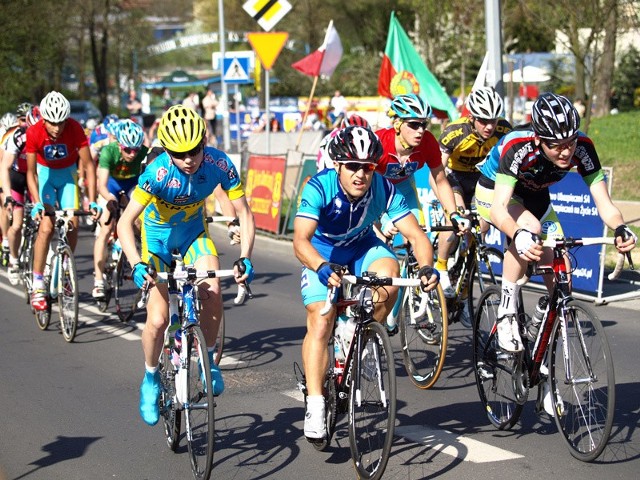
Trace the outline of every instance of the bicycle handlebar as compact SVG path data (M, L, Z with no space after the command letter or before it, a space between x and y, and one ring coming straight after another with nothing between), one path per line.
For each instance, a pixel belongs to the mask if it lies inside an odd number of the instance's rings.
M421 282L420 279L414 278L390 277L382 277L363 275L364 276L346 275L342 275L342 282L355 285L378 286L389 286L412 287L420 286ZM328 289L327 296L324 307L321 309L320 314L324 316L324 315L328 314L337 297L338 287L333 286Z

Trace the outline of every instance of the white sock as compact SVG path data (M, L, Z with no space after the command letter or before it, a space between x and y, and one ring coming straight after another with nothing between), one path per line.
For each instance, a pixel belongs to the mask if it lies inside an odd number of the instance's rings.
M515 314L517 313L517 302L520 286L514 282L512 282L502 279L501 301L498 310L498 318L502 318L506 315Z
M145 368L146 372L153 374L157 372L158 370L158 366L152 367L148 366L145 362Z

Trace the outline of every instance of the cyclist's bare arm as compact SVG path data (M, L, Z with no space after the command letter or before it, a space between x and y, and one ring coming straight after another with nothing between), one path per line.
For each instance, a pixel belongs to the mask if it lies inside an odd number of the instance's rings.
M11 192L10 175L9 173L14 160L16 155L11 153L5 150L0 160L1 167L0 176L0 187L2 187L4 197L11 197ZM1 148L0 152L2 152Z
M85 175L85 181L87 190L87 194L90 202L96 202L96 172L95 165L91 157L90 151L88 146L85 146L79 149L80 165L81 165Z
M622 215L620 211L613 203L609 195L605 182L601 181L590 186L590 191L596 205L596 207L601 218L610 229L614 230L620 225L625 223ZM615 244L618 251L622 253L632 250L635 246L635 240L631 237L620 243Z
M107 201L113 200L115 201L119 201L114 195L109 192L107 185L110 174L109 169L101 167L98 167L97 174L97 190L99 195L103 197Z
M447 178L443 165L439 165L438 167L431 169L431 175L433 178L434 183L436 187L436 195L447 214L445 218L448 225L450 221L449 217L452 213L456 212L457 208L453 190ZM466 225L459 224L459 231L468 231L469 227Z
M255 237L255 221L245 196L242 196L231 201L233 207L240 222L240 246L241 252L240 257L251 258ZM244 276L236 279L237 282L243 282L247 278Z
M147 206L141 204L132 198L127 207L121 215L117 225L118 238L129 263L132 267L142 261L140 254L137 250L135 242L135 221Z
M424 233L422 229L413 215L407 215L396 222L396 225L403 236L411 243L414 255L420 267L427 266L433 266L433 248L429 239ZM437 285L437 278L435 274L430 278L420 279L427 282L430 289Z
M313 246L311 242L317 227L317 222L311 219L296 217L294 223L294 233L293 244L294 252L299 261L306 267L315 271L326 261ZM340 277L334 272L329 279L329 284L336 287L340 285Z
M27 167L27 176L26 174L28 190L34 204L42 202L39 196L38 187L38 183L36 167L36 153L26 153Z

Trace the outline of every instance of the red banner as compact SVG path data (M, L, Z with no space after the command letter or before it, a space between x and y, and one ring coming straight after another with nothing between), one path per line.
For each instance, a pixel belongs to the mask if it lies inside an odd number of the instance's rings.
M286 158L274 156L251 155L249 159L245 193L255 219L256 227L265 230L279 234L281 202L286 162Z

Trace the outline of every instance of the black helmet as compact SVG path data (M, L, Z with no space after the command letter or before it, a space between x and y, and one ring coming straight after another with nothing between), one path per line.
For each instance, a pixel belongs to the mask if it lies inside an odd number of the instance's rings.
M577 134L580 124L580 118L578 113L574 106L566 97L547 92L539 96L532 108L532 126L535 133L541 138L547 140L563 140L571 138Z
M376 135L369 129L358 126L350 126L339 131L336 136L332 139L328 147L328 153L331 159L335 161L355 161L377 163L383 153L382 144Z

